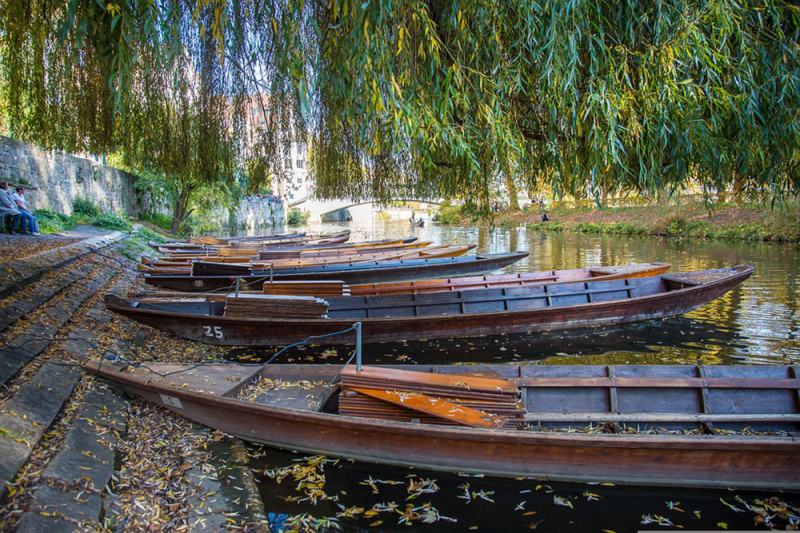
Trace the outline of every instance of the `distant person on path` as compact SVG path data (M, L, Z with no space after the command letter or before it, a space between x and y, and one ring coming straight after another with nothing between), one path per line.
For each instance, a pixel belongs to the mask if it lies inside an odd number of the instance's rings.
M35 235L41 235L38 221L31 211L28 209L24 195L24 187L17 187L15 193L11 194L11 198L16 204L21 213L22 218L28 220L29 232Z
M8 189L8 185L6 181L0 181L0 215L12 215L11 229L10 232L15 233L15 228L20 225L21 211L17 209L16 204L11 198L7 190Z

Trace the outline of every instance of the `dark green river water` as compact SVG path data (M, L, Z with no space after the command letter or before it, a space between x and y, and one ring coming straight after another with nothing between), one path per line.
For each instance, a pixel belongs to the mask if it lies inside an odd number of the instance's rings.
M672 263L672 272L748 264L756 268L753 276L741 286L708 305L681 317L609 329L538 335L430 342L412 339L393 345L382 344L365 347L366 362L472 363L601 364L701 364L800 365L800 247L753 243L534 233L521 228L410 227L406 221L374 221L364 224L314 226L308 231L327 232L351 228L353 241L414 235L436 243L477 243L476 252L529 251L529 257L503 270L517 272L660 261ZM668 489L556 483L528 479L513 480L397 468L329 459L314 459L268 448L254 447L252 453L262 495L275 531L340 529L350 531L546 531L737 530L798 528L800 497L798 493ZM282 354L283 363L315 360L319 354L312 349ZM324 361L337 363L347 355L343 353ZM320 492L313 491L322 481Z

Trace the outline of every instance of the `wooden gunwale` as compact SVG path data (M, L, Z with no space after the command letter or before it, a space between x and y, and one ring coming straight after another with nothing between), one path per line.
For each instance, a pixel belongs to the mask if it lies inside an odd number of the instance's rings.
M196 421L247 440L308 453L317 453L404 466L515 477L526 476L577 482L598 481L632 485L800 489L800 441L795 437L728 435L591 434L524 431L503 428L492 430L387 421L261 405L223 396L211 396L116 371L107 364L98 372L96 361L87 364L87 369L115 382L129 390ZM306 380L321 375L308 367L322 365L294 365L291 373L300 372ZM269 369L264 369L264 376L275 377ZM336 369L325 371L330 377Z

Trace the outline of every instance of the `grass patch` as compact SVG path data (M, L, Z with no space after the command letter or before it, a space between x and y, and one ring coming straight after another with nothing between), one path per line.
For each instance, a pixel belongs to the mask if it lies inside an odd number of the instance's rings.
M170 231L172 226L172 217L161 213L155 213L142 216L142 220L150 223L165 230Z
M54 213L45 209L37 209L34 214L39 223L40 232L45 233L56 233L74 228L76 224L72 218L66 215L58 213Z

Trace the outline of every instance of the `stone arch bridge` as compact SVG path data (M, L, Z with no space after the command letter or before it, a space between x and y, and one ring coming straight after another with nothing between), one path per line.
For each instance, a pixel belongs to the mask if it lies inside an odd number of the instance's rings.
M355 206L375 203L371 200L365 200L357 201L348 198L344 198L323 200L311 197L306 197L289 201L287 206L304 210L310 212L310 220L320 221L341 221L350 220L350 215L347 209ZM400 198L393 201L399 202L406 201L423 203L433 205L439 205L442 200L423 200L411 198Z

